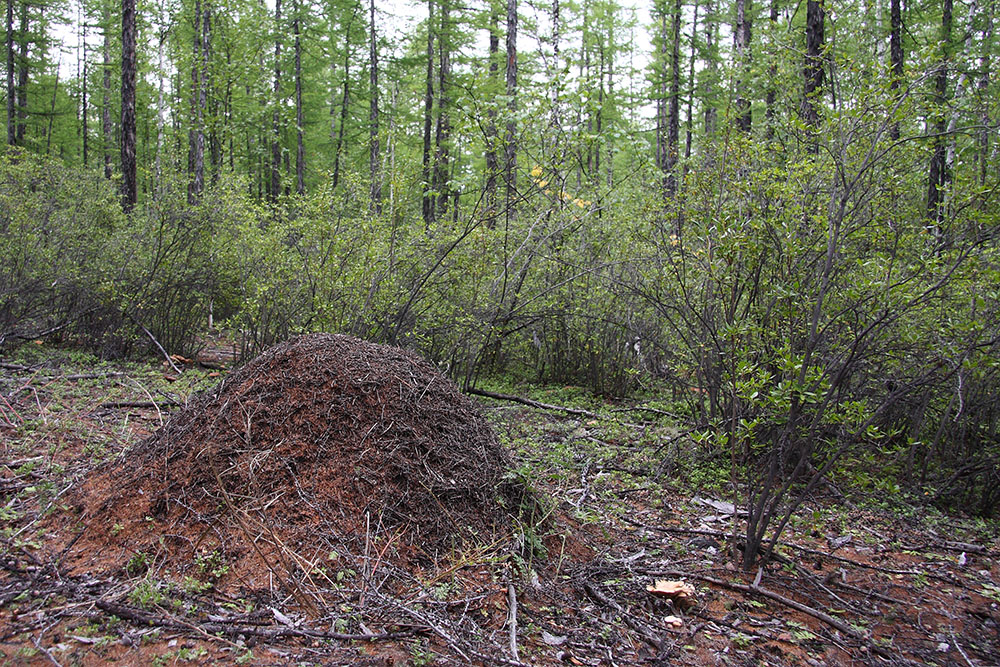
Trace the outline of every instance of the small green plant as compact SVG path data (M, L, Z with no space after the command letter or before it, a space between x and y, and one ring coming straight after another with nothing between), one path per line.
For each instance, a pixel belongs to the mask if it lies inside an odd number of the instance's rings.
M132 576L138 576L144 574L149 570L150 562L148 555L143 552L136 552L129 560L126 564L126 573Z
M166 599L158 583L152 579L147 577L139 581L129 594L129 600L138 606L144 608L150 608L161 604Z
M196 554L195 563L200 573L207 576L217 579L227 573L229 569L228 563L226 564L222 553L217 550L213 550L210 554Z

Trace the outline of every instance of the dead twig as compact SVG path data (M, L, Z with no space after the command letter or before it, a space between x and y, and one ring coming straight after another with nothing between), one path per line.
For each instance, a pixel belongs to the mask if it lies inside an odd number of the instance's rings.
M583 409L561 406L549 404L518 396L498 393L488 391L470 387L465 391L470 394L481 396L498 400L504 400L546 410L563 412L574 415L605 420L610 419L606 416Z
M862 633L851 626L826 613L759 586L751 586L723 580L695 573L672 571L663 571L647 573L653 576L687 577L699 580L713 585L751 595L759 595L816 618L846 635L864 643L871 651L887 659L893 656L879 646L874 644Z
M509 648L513 660L519 661L517 642L517 603L516 592L513 583L509 583L507 591L508 595L509 619Z

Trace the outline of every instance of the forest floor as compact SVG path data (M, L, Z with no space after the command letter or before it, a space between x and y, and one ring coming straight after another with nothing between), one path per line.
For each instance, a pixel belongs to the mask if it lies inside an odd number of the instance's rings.
M393 561L391 542L331 554L315 576L291 567L292 589L274 581L250 587L217 550L198 554L183 572L143 552L109 554L106 567L82 571L67 559L81 533L67 500L96 467L115 458L155 431L196 393L217 384L231 358L219 347L199 361L175 359L181 374L163 363L106 364L81 353L31 344L0 360L0 663L17 665L194 664L205 662L260 665L294 664L843 665L1000 665L1000 542L997 525L911 506L886 491L853 492L874 478L838 479L796 513L766 570L744 573L730 551L734 519L727 464L712 461L650 401L602 401L571 387L497 387L544 403L583 409L575 414L485 398L480 403L511 457L515 476L531 484L542 515L517 527L513 542L461 548L432 566Z

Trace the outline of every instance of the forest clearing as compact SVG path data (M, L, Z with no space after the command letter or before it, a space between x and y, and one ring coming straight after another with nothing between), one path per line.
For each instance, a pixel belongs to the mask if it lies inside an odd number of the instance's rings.
M1000 665L1000 98L995 0L784 1L716 0L493 0L378 3L373 0L121 0L8 0L4 17L6 141L0 155L0 658L14 664L551 664Z

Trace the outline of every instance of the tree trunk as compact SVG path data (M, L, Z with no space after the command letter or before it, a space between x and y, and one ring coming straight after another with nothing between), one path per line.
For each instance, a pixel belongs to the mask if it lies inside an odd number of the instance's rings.
M942 239L944 211L942 205L945 185L947 178L945 161L946 155L946 141L944 135L947 129L947 119L945 108L947 102L949 63L951 53L953 0L944 0L942 8L941 40L942 48L942 56L935 77L935 94L937 107L934 112L933 130L935 134L933 141L933 151L929 167L928 186L926 213L929 228L939 245Z
M804 80L804 91L800 114L813 135L810 140L810 152L818 151L815 134L820 119L819 112L817 107L824 79L824 70L822 53L824 42L824 10L822 0L807 0L806 31L806 46L805 63L803 72Z
M716 93L717 61L715 51L718 39L719 22L716 15L714 0L707 0L705 22L706 57L707 61L705 66L707 73L705 89L703 93L704 105L704 132L707 137L712 137L717 127L718 113L715 98Z
M769 67L769 82L766 95L765 106L765 111L766 129L765 136L768 141L772 140L775 134L776 102L777 91L776 86L776 82L778 73L777 62L777 55L771 55L772 61ZM769 18L772 38L777 34L778 14L777 0L771 0L770 5Z
M443 0L440 15L440 29L438 40L439 67L438 72L438 103L435 138L434 190L436 194L437 211L436 218L445 219L450 195L449 186L449 143L451 130L449 112L450 101L449 96L450 62L450 0Z
M296 191L300 196L305 193L304 173L305 169L305 158L303 128L304 127L302 91L301 52L301 24L299 0L293 0L294 19L293 24L294 41L295 91L297 142L296 161Z
M190 182L188 192L188 202L193 205L202 193L204 186L204 139L203 120L204 116L203 57L203 13L201 1L195 0L193 24L193 39L191 77L191 106L192 126L189 131L189 158Z
M487 114L486 141L486 190L485 195L486 217L486 224L491 229L495 227L497 210L497 177L499 166L497 155L497 140L498 134L496 121L498 116L495 100L490 99ZM499 66L498 62L499 52L499 13L496 7L496 0L491 0L489 48L489 80L491 87L491 92L497 90Z
M281 118L280 114L281 88L281 0L275 0L275 37L274 60L273 99L271 151L270 182L268 194L271 201L275 201L279 197L281 189L281 160L282 154L281 141Z
M428 0L427 38L426 59L426 80L424 100L422 171L422 211L425 227L429 227L434 222L436 207L434 201L433 168L431 158L433 115L434 83L434 0Z
M16 145L15 100L14 68L15 64L14 52L13 5L14 0L7 0L7 10L5 27L6 33L7 64L7 143L11 146Z
M135 0L122 0L122 72L121 95L121 141L122 189L121 194L123 211L127 214L132 211L137 201L136 162L136 7Z
M681 0L675 0L674 9L672 17L670 69L670 88L668 105L667 149L664 168L665 172L664 189L664 195L668 200L675 199L677 192L677 169L679 150L679 108L680 86L680 57L681 17L682 5Z
M110 44L111 34L111 19L106 9L104 14L103 71L102 125L103 141L102 149L104 162L104 177L110 181L113 173L113 167L111 149L114 143L111 115L111 48Z
M898 92L902 83L904 72L904 57L902 45L902 29L901 0L891 0L890 15L890 48L891 78L890 89L895 92L891 99L894 104L898 99ZM898 140L900 136L900 125L898 120L891 122L890 135L893 140Z
M350 75L351 47L350 36L354 21L357 16L358 5L353 5L352 14L344 32L344 69L339 124L336 135L334 164L333 187L336 188L339 182L340 172L340 166L350 99ZM331 105L331 115L334 109Z
M29 6L26 2L20 6L19 49L19 54L17 66L18 72L18 79L16 91L17 95L17 125L16 132L18 145L24 145L26 126L28 101L27 96L28 89L29 45Z
M988 0L985 15L980 60L980 75L978 83L979 97L981 101L980 122L981 127L978 136L979 183L983 188L987 183L990 154L991 122L988 89L991 79L991 50L993 46L994 32L993 24L994 20L994 0Z
M89 155L89 112L88 79L89 75L87 54L86 37L87 36L86 25L83 29L82 52L82 68L81 115L82 149L82 158L84 167L88 167Z
M379 107L378 68L378 56L375 25L375 0L370 0L370 20L369 27L370 55L369 65L370 83L370 100L369 121L370 125L369 142L369 162L371 182L370 194L374 215L381 215L382 203L382 187L380 167Z
M516 196L517 142L517 127L515 117L517 109L517 75L518 71L517 54L517 37L518 19L517 0L506 0L506 92L508 100L508 117L504 143L505 153L504 178L506 193L505 213L509 220L511 216L513 204Z
M744 88L750 69L751 19L747 12L747 5L751 0L736 0L736 20L734 28L734 40L737 76L735 83L736 93L736 119L737 127L745 133L750 133L752 126L752 115L750 101L744 95Z

